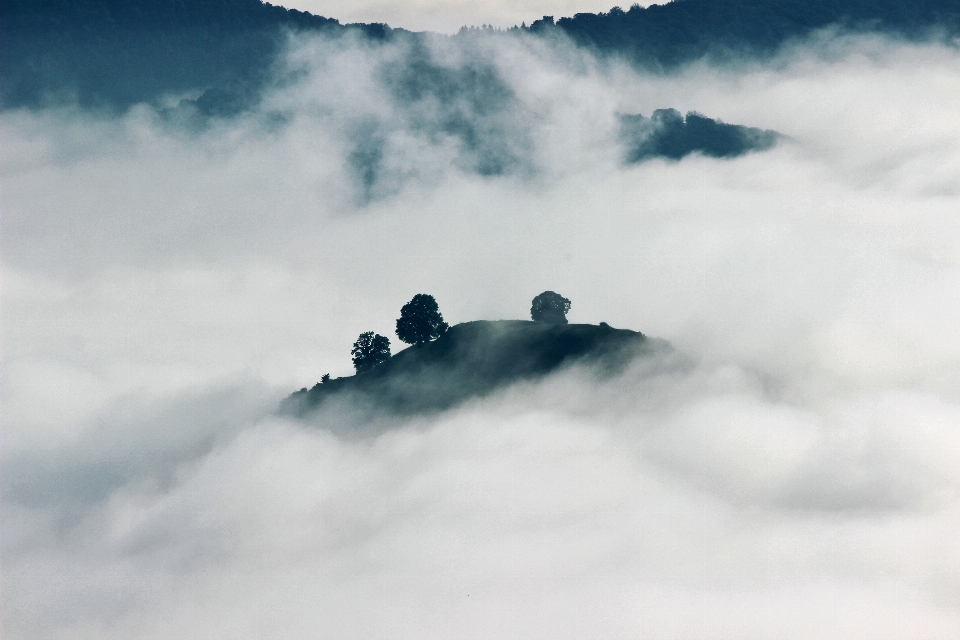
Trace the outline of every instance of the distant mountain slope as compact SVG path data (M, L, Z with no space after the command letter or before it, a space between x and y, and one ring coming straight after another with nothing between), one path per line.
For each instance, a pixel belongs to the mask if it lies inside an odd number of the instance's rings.
M217 88L205 103L213 109L237 110L254 98L269 72L287 32L309 30L336 33L357 28L370 37L383 38L391 31L384 25L340 25L339 21L252 0L5 0L0 7L0 107L38 106L76 101L80 106L122 109L139 102L151 102L164 94Z
M475 321L456 325L435 341L406 349L367 373L337 379L294 393L283 402L282 412L303 415L329 402L342 401L361 411L382 411L405 414L446 409L474 397L481 397L510 384L525 380L534 380L573 364L592 366L600 372L612 373L620 370L636 356L670 349L665 341L650 339L638 332L601 325L535 323L530 321Z
M228 115L255 103L282 47L287 31L319 31L336 34L352 30L381 41L401 32L381 24L341 25L338 21L253 0L4 0L0 5L0 108L33 107L77 102L85 107L121 110L139 102L154 102L164 95L213 89L196 107L213 115ZM676 0L670 3L597 14L582 13L554 21L552 17L534 22L526 31L534 33L562 32L576 42L606 54L622 56L649 67L666 69L707 56L770 55L791 38L801 38L833 24L850 29L879 31L919 38L935 30L954 35L960 33L960 0Z
M626 11L616 8L607 13L596 14L582 13L554 21L551 16L537 21L527 28L535 33L558 29L578 43L604 52L624 55L646 65L668 68L709 55L721 58L727 55L770 55L790 39L806 37L816 30L835 25L849 30L886 32L910 38L925 37L933 30L955 35L960 33L960 0L676 0L644 8L636 5Z

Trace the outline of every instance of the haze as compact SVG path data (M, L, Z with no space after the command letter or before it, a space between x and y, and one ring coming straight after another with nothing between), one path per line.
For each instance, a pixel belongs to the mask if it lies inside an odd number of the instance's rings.
M315 38L292 41L287 63L295 72L252 113L199 123L141 106L120 117L64 109L0 113L3 226L3 629L8 638L613 638L952 639L960 637L960 437L960 55L955 46L825 34L792 46L775 59L654 75L593 57L561 40L479 33L467 38L430 40L425 49ZM570 321L630 328L671 341L683 362L638 362L624 375L604 382L578 369L437 415L383 422L374 436L345 436L356 417L336 410L301 421L274 415L281 398L327 374L351 375L349 346L363 330L391 336L400 307L417 292L435 296L447 321L528 317L531 298L549 288L573 300ZM617 133L620 114L649 114L662 107L783 133L775 148L729 160L692 156L626 165ZM407 92L402 81L413 63L487 80L498 90L444 99ZM519 8L485 4L439 24L510 19ZM345 21L369 17L306 6ZM531 15L572 10L529 4ZM480 138L450 131L453 117Z

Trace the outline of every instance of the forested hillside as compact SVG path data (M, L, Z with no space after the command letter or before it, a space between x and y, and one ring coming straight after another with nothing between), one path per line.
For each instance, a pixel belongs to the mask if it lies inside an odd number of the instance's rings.
M383 25L342 26L337 20L250 0L5 0L0 11L0 76L0 100L4 107L35 106L77 101L82 106L121 109L138 102L155 100L165 94L215 88L201 106L229 111L239 109L255 97L289 31L307 30L337 32L356 27L372 37L384 37L389 29Z
M791 38L802 38L817 30L832 26L854 31L879 31L912 38L960 33L960 0L676 0L644 8L636 5L625 11L619 8L600 14L581 13L554 21L550 16L533 23L528 29L535 32L561 31L579 44L590 46L607 53L620 53L646 65L667 68L709 55L722 58L731 55L769 55Z
M164 96L193 91L203 94L195 105L208 114L229 114L254 104L289 31L322 31L334 34L354 30L374 39L386 39L396 31L383 24L342 25L336 20L251 0L5 0L0 7L0 108L75 103L87 107L122 110L137 102L155 102ZM773 53L787 41L833 25L850 30L887 32L911 38L960 34L960 0L676 0L667 4L559 18L543 17L524 29L511 29L509 33L564 34L577 43L607 54L622 56L644 66L666 69L707 56L720 60L734 56L764 56Z

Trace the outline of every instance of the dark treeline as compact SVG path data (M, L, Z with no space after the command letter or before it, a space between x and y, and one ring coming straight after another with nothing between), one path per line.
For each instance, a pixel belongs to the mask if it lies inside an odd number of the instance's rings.
M401 32L380 24L341 25L338 21L253 0L4 0L0 5L0 108L31 107L75 102L86 107L124 109L137 102L154 102L163 95L210 90L194 106L211 115L227 115L255 103L263 84L269 78L286 33L293 31L321 31L333 34L354 30L379 41ZM505 34L562 32L580 44L605 53L624 56L646 66L665 69L707 56L769 55L786 41L832 25L851 30L873 30L920 38L936 30L948 34L960 34L960 0L676 0L667 4L559 18L544 18L523 29L508 29Z
M151 102L166 94L212 89L197 105L212 112L240 110L255 100L289 32L309 30L336 33L355 28L371 38L386 38L391 30L384 25L341 25L339 21L252 0L4 0L0 7L0 103L4 107L39 106L75 102L85 107L122 109L139 102Z
M934 29L948 35L960 33L960 0L675 0L669 3L642 8L636 4L626 11L616 7L607 13L596 14L582 13L554 21L552 17L546 17L531 24L528 30L535 32L561 31L578 43L593 47L603 52L621 54L647 66L668 68L707 56L721 57L747 55L762 56L772 54L790 38L802 38L819 29L833 26L852 31L872 31L890 33L909 38L927 37Z
M724 123L691 111L684 117L676 109L660 109L654 111L650 119L640 115L622 115L620 135L626 150L625 162L634 163L657 157L661 157L678 160L692 153L701 153L707 156L719 158L735 157L746 153L770 149L782 137L774 131Z

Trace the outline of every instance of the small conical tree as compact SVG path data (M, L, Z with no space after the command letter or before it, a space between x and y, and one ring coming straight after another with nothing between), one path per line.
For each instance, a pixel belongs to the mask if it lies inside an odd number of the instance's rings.
M571 301L552 291L545 291L534 298L532 302L531 315L533 321L554 324L567 324L566 314L569 310L571 306Z
M351 351L353 363L358 374L368 371L390 358L390 342L387 337L371 332L363 332L358 338Z
M399 339L409 344L422 344L435 339L447 331L448 326L441 315L437 304L433 296L425 294L416 294L401 310L401 315L396 322L396 333Z

